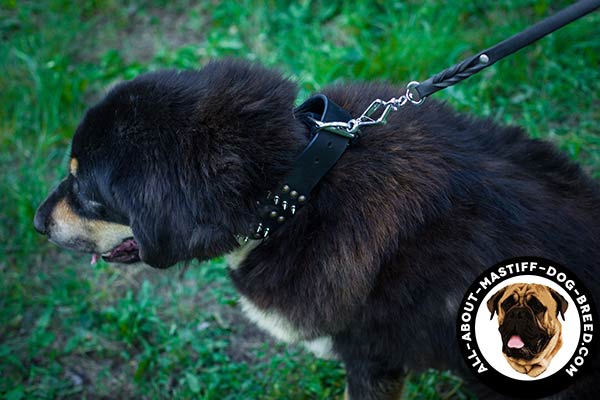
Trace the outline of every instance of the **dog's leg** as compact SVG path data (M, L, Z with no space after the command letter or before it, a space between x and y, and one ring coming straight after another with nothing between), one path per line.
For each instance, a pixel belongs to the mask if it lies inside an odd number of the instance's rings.
M403 387L404 374L400 373L380 373L375 374L362 368L352 368L347 366L347 371L348 381L344 395L344 400L401 400Z

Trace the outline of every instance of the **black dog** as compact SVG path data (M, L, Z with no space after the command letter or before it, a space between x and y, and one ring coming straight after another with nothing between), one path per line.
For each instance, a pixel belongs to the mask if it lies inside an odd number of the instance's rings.
M278 184L309 140L307 127L293 111L297 88L278 74L246 63L226 61L210 63L200 71L164 71L144 75L119 85L86 114L73 139L70 174L37 210L35 228L61 246L102 255L108 262L142 262L163 269L183 260L206 259L227 253L235 264L230 272L248 316L283 340L302 341L322 355L339 357L346 365L350 399L389 399L398 397L406 371L432 367L466 371L457 345L455 327L458 305L468 286L483 269L510 257L529 255L545 257L564 264L582 278L596 297L600 287L596 265L600 257L600 194L597 185L548 142L529 139L519 128L502 128L489 121L458 115L440 103L428 100L420 107L407 106L389 116L388 125L365 128L363 137L348 150L314 190L307 205L266 240L240 244L236 237L247 234L256 223L257 201ZM373 99L399 96L401 89L382 84L359 84L327 88L323 93L354 116L360 115ZM596 358L589 373L559 398L595 398L600 366ZM481 396L500 397L475 385Z

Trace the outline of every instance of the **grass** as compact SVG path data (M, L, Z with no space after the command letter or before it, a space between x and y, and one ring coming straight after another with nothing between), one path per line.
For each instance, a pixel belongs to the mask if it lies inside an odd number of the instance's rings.
M93 268L80 256L57 250L31 229L34 209L65 172L70 138L85 108L98 99L113 82L162 67L197 68L213 57L238 56L278 68L299 82L302 99L327 84L339 81L383 79L398 83L422 79L522 29L570 2L541 0L489 2L458 0L450 7L431 1L292 2L245 0L218 2L111 0L72 2L64 0L20 1L0 0L0 272L0 397L13 400L26 398L327 399L342 396L345 374L338 363L318 360L298 347L277 345L242 319L222 260L180 267L164 272L141 269L119 269L101 263ZM600 31L600 14L596 13L567 27L455 87L435 95L464 111L523 126L532 136L552 140L595 177L600 177ZM459 379L446 372L431 371L422 375L412 375L407 387L407 399L469 398Z

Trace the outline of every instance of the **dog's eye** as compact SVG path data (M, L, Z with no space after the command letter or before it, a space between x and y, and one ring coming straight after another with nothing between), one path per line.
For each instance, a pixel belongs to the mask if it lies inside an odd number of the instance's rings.
M85 212L91 213L93 216L97 216L99 217L104 216L106 209L105 205L89 197L87 197L81 193L78 195L79 199L78 200Z
M505 312L509 310L512 306L516 304L516 299L512 296L511 296L503 302L501 306Z
M82 185L75 179L73 182L73 193L72 200L75 206L79 208L80 211L84 212L90 212L96 214L100 214L105 211L105 206L101 203L93 199L94 195L86 192L82 187Z
M537 314L545 311L546 309L543 305L537 298L532 296L528 301L527 303L532 310L533 312Z

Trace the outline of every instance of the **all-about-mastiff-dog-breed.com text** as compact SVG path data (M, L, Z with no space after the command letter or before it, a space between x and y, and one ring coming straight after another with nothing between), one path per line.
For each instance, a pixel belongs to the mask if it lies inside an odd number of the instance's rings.
M101 101L87 111L75 133L65 177L37 210L34 227L56 244L119 264L143 263L156 268L168 268L181 261L228 256L231 278L241 296L239 303L247 317L282 341L301 342L321 356L342 360L347 373L347 399L399 399L406 373L430 368L447 369L462 377L478 399L505 397L477 380L469 369L458 348L456 327L459 305L469 286L483 270L511 257L536 256L564 265L585 284L594 298L600 297L600 191L596 183L548 141L531 139L519 127L503 127L490 120L459 114L440 102L429 100L419 106L406 106L389 115L387 124L367 127L351 140L335 133L316 150L311 146L326 115L359 117L373 99L395 97L405 89L381 83L359 83L330 86L295 109L297 86L279 73L241 60L212 61L198 71L158 71L118 84ZM595 354L586 358L586 371L570 387L549 396L554 399L595 399L599 396L600 358ZM341 157L314 183L310 174L329 162L328 149L339 147L338 138L346 140ZM561 306L539 307L538 321ZM526 347L528 335L520 333Z

